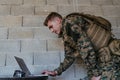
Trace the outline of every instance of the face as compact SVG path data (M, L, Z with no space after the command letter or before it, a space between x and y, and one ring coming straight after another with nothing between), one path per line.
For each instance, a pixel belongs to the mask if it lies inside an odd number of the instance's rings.
M61 22L62 22L60 18L55 18L49 21L48 22L48 26L49 30L53 33L60 34L61 30Z

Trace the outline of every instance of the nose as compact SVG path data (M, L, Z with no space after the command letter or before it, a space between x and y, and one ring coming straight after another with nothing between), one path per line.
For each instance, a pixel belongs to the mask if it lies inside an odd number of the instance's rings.
M50 31L53 33L54 31L51 27Z

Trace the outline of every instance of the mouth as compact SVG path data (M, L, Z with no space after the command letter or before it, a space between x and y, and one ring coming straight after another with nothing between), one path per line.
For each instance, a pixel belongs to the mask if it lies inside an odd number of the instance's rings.
M53 33L57 34L59 33L55 32Z
M55 31L54 33L56 34L60 34L59 33Z

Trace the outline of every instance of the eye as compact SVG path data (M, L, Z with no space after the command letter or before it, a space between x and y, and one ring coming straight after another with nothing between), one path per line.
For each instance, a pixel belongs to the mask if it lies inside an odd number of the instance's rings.
M52 24L50 27L49 25L49 29L53 28Z

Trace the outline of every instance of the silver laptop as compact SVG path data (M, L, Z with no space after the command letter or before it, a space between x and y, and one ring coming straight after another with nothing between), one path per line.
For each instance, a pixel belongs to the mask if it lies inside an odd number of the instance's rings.
M18 57L14 56L17 62L21 69L25 74L25 77L33 77L42 76L46 76L47 78L47 75L41 75L43 74L39 75L35 75L31 74L31 73L25 63L23 59Z

